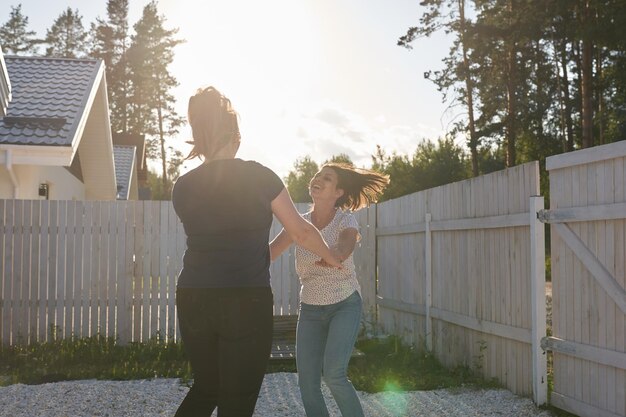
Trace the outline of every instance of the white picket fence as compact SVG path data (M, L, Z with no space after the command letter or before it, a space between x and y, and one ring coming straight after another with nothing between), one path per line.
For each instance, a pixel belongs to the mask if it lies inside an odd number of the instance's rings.
M165 337L176 336L176 320L174 300L176 276L179 271L185 244L182 228L168 202L123 202L2 200L0 204L0 216L3 220L2 237L0 241L2 300L0 331L3 343L14 344L46 341L53 337L85 337L97 334L119 337L121 342L144 341L158 333Z
M166 340L178 338L175 299L176 278L182 266L182 259L186 246L184 231L170 202L146 201L121 201L115 202L83 201L0 200L0 218L2 222L0 241L0 342L9 345L49 341L51 337L85 337L97 334L116 337L123 343L145 341L158 335ZM271 264L271 283L274 296L274 314L279 315L298 314L299 282L295 273L293 248ZM362 255L359 248L356 255L365 301L373 306L375 293L374 260L367 254ZM367 226L369 210L365 209L356 215L365 221L360 247L373 249L374 229ZM274 221L270 236L275 236L281 229L280 223ZM297 206L302 213L308 209L308 205L302 204Z

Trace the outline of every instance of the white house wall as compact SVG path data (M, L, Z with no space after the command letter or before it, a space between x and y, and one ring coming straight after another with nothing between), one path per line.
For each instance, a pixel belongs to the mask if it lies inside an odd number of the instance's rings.
M101 81L85 126L78 149L85 188L85 199L90 200L115 200L117 194L113 156L113 150L108 113L108 103L106 93L106 85L103 76Z
M18 193L17 198L22 199L36 199L43 198L38 195L39 185L43 183L48 184L49 192L49 199L56 200L85 200L85 185L75 177L66 169L62 167L42 166L13 165L13 170L17 179L18 185ZM0 199L10 199L14 198L14 188L6 168L0 169Z

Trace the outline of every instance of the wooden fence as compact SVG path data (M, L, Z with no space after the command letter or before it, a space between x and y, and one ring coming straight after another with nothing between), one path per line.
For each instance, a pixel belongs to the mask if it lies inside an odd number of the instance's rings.
M97 334L119 337L121 342L142 341L159 334L166 338L176 336L176 318L174 304L175 283L185 245L182 228L168 202L119 202L2 200L0 204L0 218L3 226L0 247L2 301L0 323L0 333L3 343L15 344L47 341L54 337L84 337Z
M539 345L554 351L554 404L583 416L626 416L624 308L626 304L624 286L626 234L626 141L607 148L601 147L548 159L551 184L551 209L544 212L539 190L539 170L536 162L402 197L357 212L362 239L354 256L367 313L385 332L402 336L408 342L427 347L447 366L466 365L498 380L516 394L532 395L538 404L546 403L546 358ZM48 340L52 337L87 336L97 333L119 337L121 342L144 341L158 333L166 338L177 337L174 289L185 246L183 230L168 202L95 202L0 200L0 344L14 344ZM299 284L293 266L293 249L271 265L275 314L297 314ZM546 339L544 226L536 217L552 223L553 337ZM275 222L271 234L275 235L281 227Z
M37 200L0 200L0 319L0 342L4 344L24 344L47 341L54 337L85 337L97 334L118 337L122 343L147 340L158 335L167 340L178 337L175 301L176 279L182 265L182 257L186 247L184 231L169 202L142 201L138 202L53 201ZM297 314L299 287L291 249L271 265L275 315ZM356 213L363 225L361 246L355 255L363 288L363 296L371 311L375 298L374 259L370 254L375 246L374 227L368 227L374 208ZM274 222L271 232L272 238L281 230L280 223ZM301 204L298 209L305 212L309 205Z
M378 205L378 302L381 308L380 321L388 333L402 335L407 342L427 347L447 366L465 365L480 371L488 378L496 378L514 393L533 396L540 405L546 401L546 362L540 347L540 338L545 335L545 317L544 228L537 225L536 212L543 207L543 198L535 197L539 192L539 166L535 162L472 179L420 192Z
M552 275L553 293L553 333L544 342L544 346L553 351L554 389L551 396L551 404L581 416L626 417L626 280L626 152L626 141L615 143L548 158L546 165L549 171L550 187L550 209L542 216L551 226Z

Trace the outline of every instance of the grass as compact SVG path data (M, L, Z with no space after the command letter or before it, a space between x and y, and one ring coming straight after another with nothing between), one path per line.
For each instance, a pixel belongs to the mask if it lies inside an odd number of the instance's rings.
M0 348L0 386L17 383L36 384L66 380L89 379L118 380L165 378L181 378L184 383L192 379L192 373L181 343L167 343L159 338L152 339L146 343L134 343L124 346L118 344L115 339L98 336L60 340L21 347ZM482 380L467 368L446 369L433 356L403 344L395 337L359 341L357 346L366 356L352 360L349 369L349 376L357 389L368 392L418 390L465 387L495 387L495 382ZM296 372L295 363L278 363L270 362L267 372Z
M92 379L124 380L163 377L181 378L186 381L191 378L191 371L181 344L167 343L155 337L146 343L134 343L124 346L119 345L114 338L97 336L87 338L74 338L34 344L24 347L0 348L0 386L16 383L35 384L65 380Z
M349 369L349 376L357 389L368 392L393 391L432 390L434 389L471 387L480 388L493 388L499 386L495 381L482 379L468 367L446 368L432 355L423 350L402 344L398 338L392 337L382 339L371 339L360 341L357 346L366 356L352 362Z
M467 367L458 367L451 370L446 368L432 355L409 346L403 345L397 337L361 340L357 343L357 347L366 356L352 359L349 366L348 375L357 390L368 392L429 390L445 388L488 388L501 387L495 380L484 380ZM296 372L295 363L284 363L272 364L271 362L267 372Z

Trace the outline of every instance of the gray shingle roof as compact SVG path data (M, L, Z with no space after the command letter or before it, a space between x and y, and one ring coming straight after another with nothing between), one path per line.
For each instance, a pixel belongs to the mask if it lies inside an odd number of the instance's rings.
M6 116L0 119L0 144L71 146L80 118L83 113L90 93L94 85L99 69L102 64L100 60L92 59L71 59L32 57L5 56L5 61L12 88L12 99L9 103Z
M114 153L115 172L118 192L117 191L118 199L127 200L129 195L129 189L132 173L132 168L134 163L136 152L136 146L114 145L113 149Z

